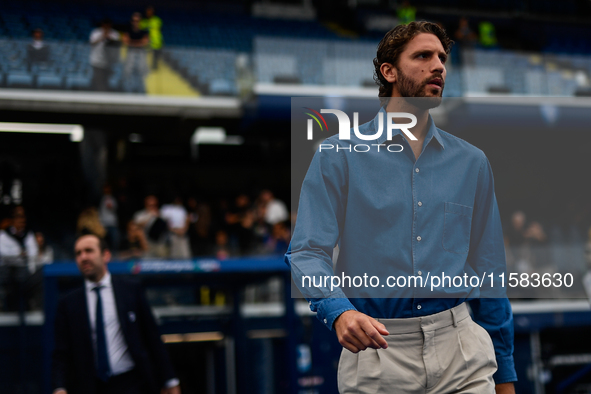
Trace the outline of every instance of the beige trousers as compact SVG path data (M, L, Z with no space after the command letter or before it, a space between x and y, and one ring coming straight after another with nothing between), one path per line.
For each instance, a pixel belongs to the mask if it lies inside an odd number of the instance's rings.
M390 335L384 337L389 345L387 349L375 349L369 348L355 354L343 348L338 368L338 386L340 394L427 393L439 394L452 393L494 393L494 382L492 376L497 370L496 358L492 342L488 333L471 319L466 304L461 304L455 308L425 317L402 319L376 319L385 325Z

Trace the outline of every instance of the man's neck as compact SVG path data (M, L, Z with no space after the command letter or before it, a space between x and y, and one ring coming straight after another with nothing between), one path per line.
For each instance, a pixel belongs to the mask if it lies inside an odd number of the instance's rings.
M106 276L108 272L109 271L104 271L101 275L93 279L87 278L89 281L95 284L99 284Z
M386 108L386 112L403 112L410 113L416 116L417 120L417 124L410 131L417 139L417 141L411 141L405 136L410 144L420 142L421 146L428 132L429 110L421 109L409 103L400 97L392 97L389 101ZM400 123L408 122L408 118L407 118Z

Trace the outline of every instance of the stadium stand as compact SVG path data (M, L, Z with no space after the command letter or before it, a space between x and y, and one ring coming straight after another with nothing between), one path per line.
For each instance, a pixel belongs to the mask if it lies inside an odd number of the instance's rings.
M285 20L253 17L237 6L224 13L210 10L188 12L164 7L157 13L165 22L162 29L166 44L163 59L194 88L203 94L228 96L236 95L236 58L241 53L252 55L257 83L293 83L307 85L346 86L359 87L372 86L373 71L363 59L373 58L377 40L383 33L359 31L358 38L344 37L316 20ZM111 18L116 29L123 29L129 17L138 8L127 5L102 7L92 3L70 4L35 2L3 2L0 18L0 86L11 88L89 90L92 74L88 59L90 48L87 43L89 33L101 18ZM528 20L518 23L498 15L519 10L519 6L501 1L480 1L474 8L499 13L494 20L500 31L510 29L529 50L537 48L542 52L525 53L506 50L463 50L461 67L447 83L445 95L499 93L570 96L587 85L591 71L591 36L589 27ZM36 28L42 29L51 51L48 63L27 67L26 48L31 31ZM529 11L541 15L576 15L576 2L536 2L528 5ZM414 5L425 8L424 18L443 21L448 27L453 27L455 16L432 9L441 5L436 1L417 1ZM123 91L123 69L117 63L109 80L111 91ZM477 16L471 20L474 26L485 17ZM460 2L450 2L447 7L460 7ZM364 17L372 13L359 12Z

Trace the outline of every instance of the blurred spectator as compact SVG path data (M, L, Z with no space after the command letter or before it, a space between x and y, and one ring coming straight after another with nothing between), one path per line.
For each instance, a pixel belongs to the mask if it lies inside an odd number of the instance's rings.
M144 201L144 209L136 212L133 220L144 230L148 244L148 251L145 257L158 257L163 258L168 257L168 251L166 243L167 235L167 224L160 216L160 211L157 197L153 195L148 195Z
M397 9L397 15L399 24L403 24L405 25L416 20L416 9L410 5L409 1L406 0L401 3L403 4Z
M106 240L110 248L115 251L119 250L120 237L118 224L117 209L118 207L117 202L112 193L111 185L106 184L103 189L103 195L100 202L99 209L99 216L101 224L103 225L106 231Z
M478 40L478 36L472 30L469 25L468 19L465 17L461 17L459 21L458 29L456 30L455 35L456 42L461 45L465 48L474 46Z
M127 92L145 93L145 86L144 79L148 72L146 52L146 47L149 42L149 34L147 30L143 30L140 26L141 20L141 14L137 12L132 15L130 27L123 35L123 41L127 46L127 53L125 61L124 72L125 76L124 85Z
M275 198L273 194L270 190L263 190L259 197L259 202L264 210L264 216L267 223L273 225L279 222L287 220L289 218L289 214L286 205L281 201Z
M589 228L587 235L587 239L584 252L585 252L585 257L587 265L587 270L591 270L591 228ZM589 294L590 300L591 298L591 294Z
M19 310L20 302L24 294L24 283L35 270L35 265L38 253L38 248L33 231L28 229L25 212L23 206L16 206L12 212L12 224L5 230L0 230L0 237L1 277L5 285L2 294L2 302L4 310L11 311L15 311Z
M271 236L268 239L265 246L265 252L273 254L284 254L287 250L291 238L291 234L289 226L286 222L279 222L273 225Z
M50 49L48 45L43 41L43 31L38 28L33 31L32 38L33 36L33 41L27 45L27 61L29 72L33 64L41 62L48 62L50 54Z
M506 253L507 265L509 270L517 270L520 272L529 272L530 266L530 252L525 241L526 219L524 212L520 211L516 211L512 214L509 227L504 230L504 238L506 246Z
M35 238L37 243L38 249L38 255L36 263L36 271L44 265L53 263L54 257L54 252L52 247L46 243L44 235L40 232L35 232Z
M145 11L145 18L142 20L140 25L141 29L147 30L149 33L150 46L152 50L152 69L155 70L158 68L158 63L161 56L162 49L163 45L163 37L161 31L162 21L159 17L155 15L154 8L153 6L148 6Z
M497 47L497 41L495 29L494 25L490 22L486 21L482 21L479 25L480 45L484 48L493 48Z
M90 63L93 69L92 88L97 91L108 91L109 87L108 82L112 67L118 60L120 36L118 32L113 30L111 21L106 19L101 22L101 27L95 29L91 32L90 39L90 43L92 47L90 54Z
M2 259L2 265L11 265L15 266L28 267L29 272L34 273L36 266L36 262L39 251L34 232L27 228L27 220L23 206L18 206L13 209L12 216L12 225L5 230L0 230L0 256Z
M241 254L247 254L255 247L254 242L255 238L253 233L254 215L248 195L241 193L236 198L233 207L226 213L225 220L229 233L231 246L238 246Z
M524 233L524 237L528 240L528 243L532 244L541 244L546 242L547 238L545 233L541 224L537 222L532 222L527 228Z
M539 222L533 221L528 224L524 212L520 211L516 211L512 214L510 227L504 231L505 239L507 246L506 252L507 256L507 263L510 269L514 269L520 272L530 272L541 269L542 266L548 262L549 258L546 246L548 237L544 231L542 226Z
M529 261L533 271L536 272L543 270L543 266L549 265L550 261L552 260L547 247L548 242L548 238L540 223L534 221L529 224L524 234L529 252Z
M511 221L511 225L505 233L505 237L507 242L510 246L522 246L525 242L525 230L526 218L525 214L521 211L516 211L512 214Z
M77 232L78 236L92 234L104 240L107 232L101 223L99 216L98 211L95 207L88 207L81 212L78 218L77 227Z
M223 260L229 258L231 255L230 251L228 234L223 230L217 230L215 238L215 255L218 260Z
M121 251L118 258L125 260L126 259L142 258L148 250L148 244L144 232L140 226L132 220L127 223L127 235L121 244Z
M253 225L253 232L255 237L258 244L263 246L267 242L272 230L272 226L266 221L265 216L266 208L260 203L256 205L255 217L255 221Z
M188 233L190 241L192 253L193 256L204 255L209 254L211 250L210 239L210 230L212 219L211 207L207 204L202 202L200 203L193 197L187 200L189 211L189 220L190 224Z
M120 226L124 226L128 221L132 219L134 211L131 201L133 201L131 191L128 185L127 179L125 177L121 177L118 181L116 189L114 194L116 198L117 202L117 212ZM120 230L126 231L126 228L120 227Z
M30 310L43 310L43 282L42 269L44 265L52 264L54 259L54 253L53 248L46 243L44 235L40 232L35 232L35 238L38 249L38 254L35 259L35 264L34 271L30 271L33 275L27 278L25 293L24 295L28 302Z
M187 232L189 224L189 220L187 212L182 203L182 199L177 196L174 199L172 204L166 204L161 207L161 217L167 222L170 233L170 258L186 259L191 257L189 245L189 237L187 236Z

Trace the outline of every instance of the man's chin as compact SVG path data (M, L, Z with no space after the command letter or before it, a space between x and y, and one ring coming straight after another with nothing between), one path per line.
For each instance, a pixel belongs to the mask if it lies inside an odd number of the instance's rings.
M92 270L83 270L82 272L82 276L86 279L95 283L98 276L98 274Z
M427 110L438 107L442 103L442 98L439 94L436 96L432 96L428 95L421 97L410 97L405 99L408 103L421 110Z

